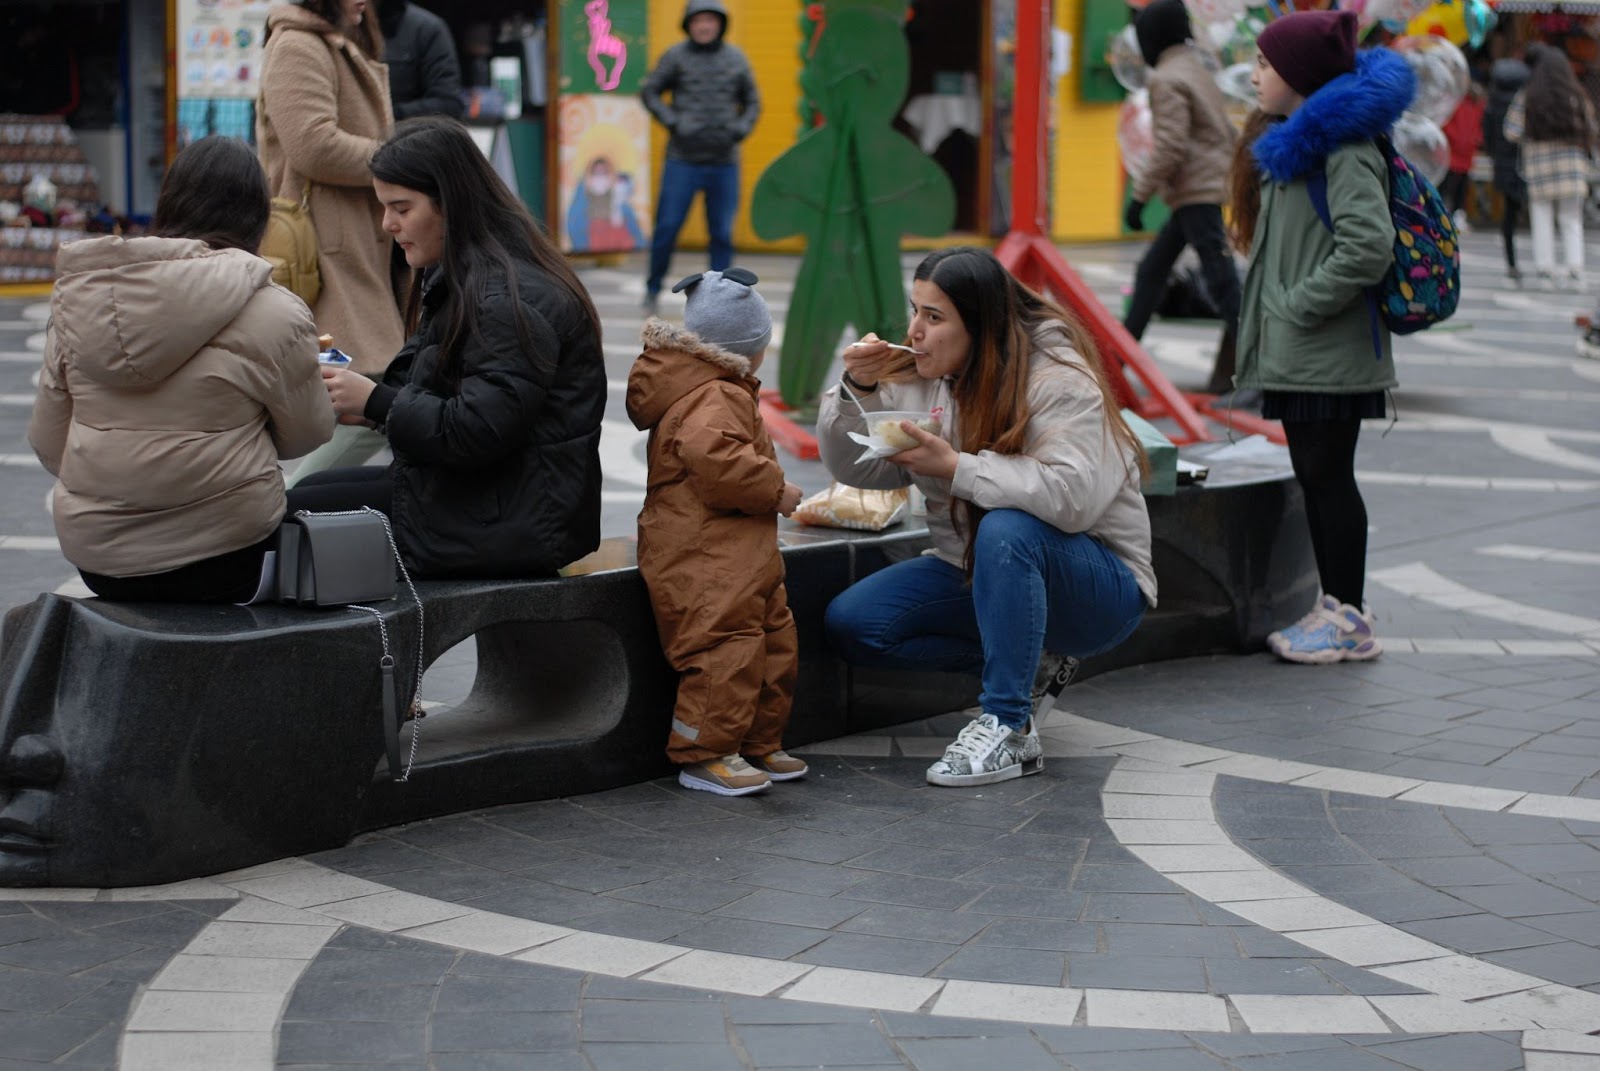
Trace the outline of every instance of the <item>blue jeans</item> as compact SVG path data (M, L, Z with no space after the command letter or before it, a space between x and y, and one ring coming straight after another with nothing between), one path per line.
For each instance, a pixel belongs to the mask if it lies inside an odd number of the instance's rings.
M973 580L968 586L960 569L929 555L901 562L870 575L835 598L826 611L827 634L837 650L852 664L894 669L934 669L982 674L981 708L1012 728L1022 729L1031 713L1030 694L1042 648L1079 658L1108 650L1126 639L1141 620L1147 604L1129 568L1102 544L1085 534L1067 534L1025 512L1006 508L985 514L977 532Z
M739 200L739 173L737 164L715 165L696 165L668 159L662 172L651 247L647 294L653 297L661 291L679 232L687 217L697 192L704 192L711 270L722 271L730 266L732 258L732 227Z

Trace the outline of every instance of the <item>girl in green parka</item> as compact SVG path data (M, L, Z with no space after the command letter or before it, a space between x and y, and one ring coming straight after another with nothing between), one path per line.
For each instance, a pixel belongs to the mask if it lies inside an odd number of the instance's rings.
M1404 59L1384 48L1357 53L1354 13L1314 11L1287 15L1272 22L1258 39L1258 65L1253 78L1262 117L1253 126L1261 134L1236 155L1231 204L1235 239L1252 253L1240 311L1237 387L1263 390L1263 416L1282 421L1296 477L1301 485L1323 593L1314 609L1298 623L1269 636L1268 647L1283 659L1311 664L1375 658L1382 650L1363 600L1368 515L1355 479L1354 461L1361 420L1385 416L1385 391L1396 384L1388 331L1366 291L1386 275L1396 235L1389 207L1386 161L1374 138L1387 133L1412 100L1416 81ZM1331 230L1317 217L1306 179L1324 173Z

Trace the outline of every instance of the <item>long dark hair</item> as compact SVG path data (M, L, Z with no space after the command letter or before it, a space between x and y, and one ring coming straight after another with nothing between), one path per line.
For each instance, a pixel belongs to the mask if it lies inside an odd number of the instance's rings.
M1255 108L1248 116L1240 136L1236 141L1228 179L1229 197L1229 237L1235 248L1246 254L1250 252L1260 208L1261 173L1253 152L1254 144L1279 118Z
M346 36L355 42L368 57L379 60L383 59L384 41L378 20L378 0L368 0L367 8L359 25ZM324 19L344 34L342 5L340 0L295 0L300 6Z
M1592 115L1590 107L1565 55L1552 47L1539 45L1530 49L1527 56L1532 71L1524 92L1526 139L1534 141L1570 142L1588 150L1593 142Z
M1148 468L1141 442L1122 417L1094 341L1076 317L1056 303L1020 284L988 250L972 247L954 247L933 252L923 259L914 272L914 280L931 282L949 298L972 341L971 356L955 378L952 392L957 403L963 452L1023 453L1031 411L1027 398L1034 334L1046 322L1059 321L1073 349L1081 356L1101 396L1112 439L1136 459L1141 473ZM985 511L974 504L951 497L951 515L966 541L964 568L969 578L973 570L975 533ZM885 377L905 379L910 366L903 364Z
M462 344L469 338L491 349L478 324L478 310L490 282L504 280L515 291L518 263L529 264L571 293L588 319L599 351L601 322L589 294L557 248L495 172L462 124L451 118L430 116L404 120L371 160L370 168L376 179L425 194L443 217L445 234L439 270L448 295L442 314L446 319L439 373L451 384L459 381ZM519 347L529 356L537 353L519 301L511 303ZM414 277L406 315L408 330L414 330L419 317L423 272Z
M214 249L237 248L256 254L271 214L268 181L254 149L240 139L211 135L190 144L176 156L162 183L151 229L159 237L199 239Z

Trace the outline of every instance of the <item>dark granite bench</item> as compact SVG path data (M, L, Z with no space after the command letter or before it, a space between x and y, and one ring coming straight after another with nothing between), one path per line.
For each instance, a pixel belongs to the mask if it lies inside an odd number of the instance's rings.
M576 575L544 581L420 583L427 621L425 664L469 637L476 640L477 664L470 695L451 709L421 721L421 743L410 781L392 782L384 762L376 621L369 615L340 610L130 605L46 595L6 614L0 641L0 885L116 886L162 883L340 845L362 830L473 808L585 793L660 776L676 678L661 656L646 593L623 545L612 544ZM1274 478L1150 499L1162 605L1123 646L1084 667L1090 673L1143 661L1259 647L1267 631L1305 611L1317 587L1297 489L1290 480ZM826 649L821 618L830 599L855 580L923 548L919 530L872 535L798 528L784 533L789 595L800 629L802 670L787 744L794 746L971 706L977 683L969 677L853 670ZM384 610L405 695L415 683L415 608L405 599Z

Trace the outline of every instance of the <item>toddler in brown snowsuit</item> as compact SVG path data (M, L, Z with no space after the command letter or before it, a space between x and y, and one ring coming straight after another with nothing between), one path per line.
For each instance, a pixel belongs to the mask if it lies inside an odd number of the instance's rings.
M637 428L648 429L648 490L638 524L638 565L648 588L665 655L681 676L667 750L684 787L726 795L747 795L805 774L806 764L781 750L798 670L797 634L784 587L784 569L777 542L776 516L791 514L802 496L799 487L787 482L759 413L757 372L771 337L771 318L751 272L737 268L691 276L672 289L687 292L684 328L651 317L643 326L643 352L630 372L626 411Z

